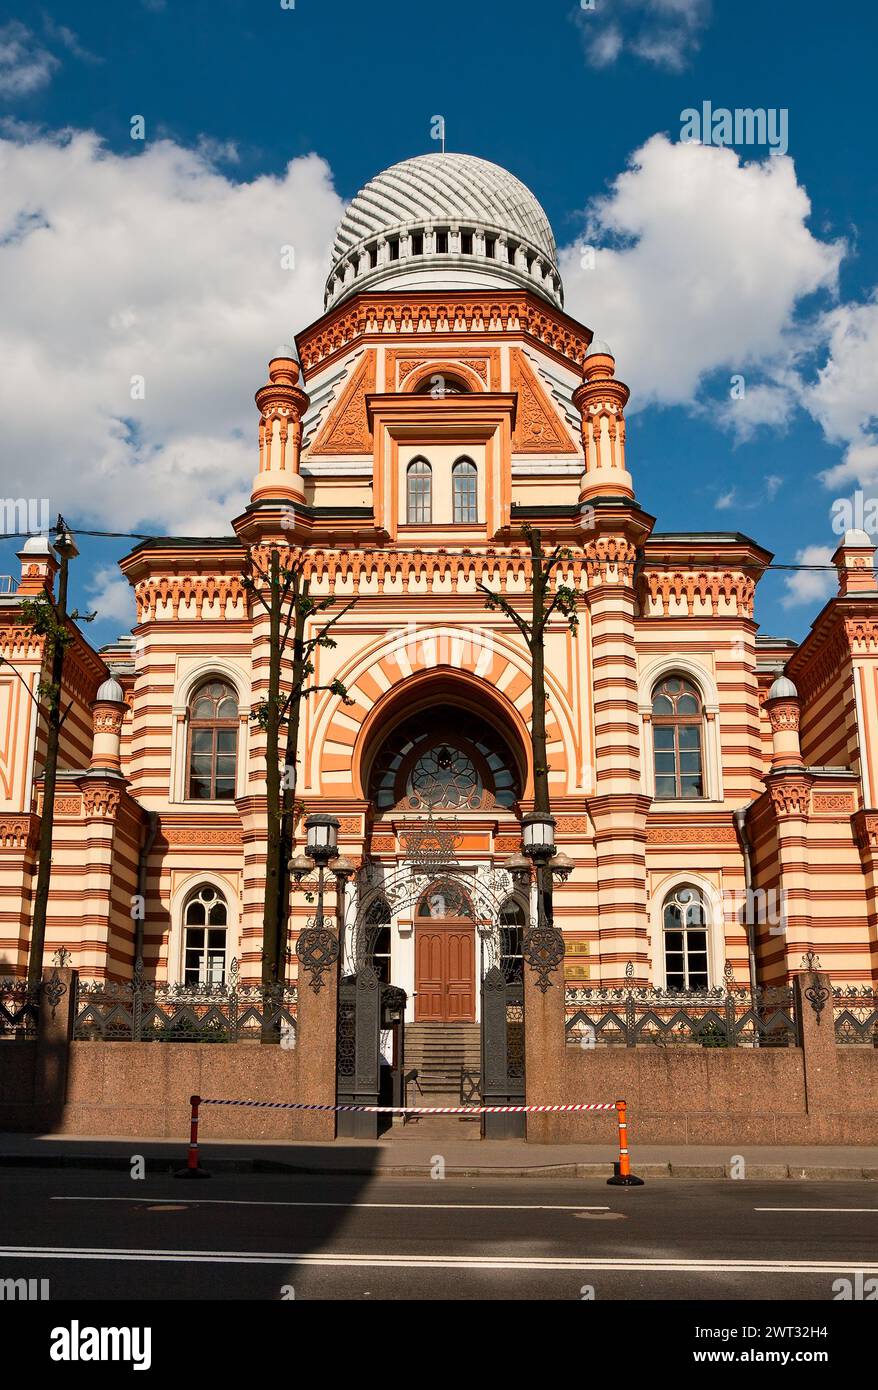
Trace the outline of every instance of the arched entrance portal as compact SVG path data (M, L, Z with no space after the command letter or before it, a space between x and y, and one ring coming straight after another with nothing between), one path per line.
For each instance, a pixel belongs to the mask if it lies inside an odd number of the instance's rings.
M520 843L521 802L532 794L528 742L520 715L504 694L473 673L436 669L403 679L376 702L362 728L353 765L353 790L368 803L368 835L362 868L348 889L343 972L346 978L387 980L405 994L404 1069L415 1073L424 1103L453 1104L465 1093L472 1099L483 1085L502 1102L520 1101L524 1074L515 1059L521 1049L521 936L531 908L527 889L517 887L504 864ZM387 1060L391 1052L383 1032L380 1051Z

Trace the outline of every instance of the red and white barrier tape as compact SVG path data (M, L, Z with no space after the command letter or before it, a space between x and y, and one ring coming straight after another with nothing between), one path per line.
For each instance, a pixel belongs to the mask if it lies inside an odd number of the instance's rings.
M537 1105L484 1105L417 1107L409 1106L368 1106L353 1104L324 1104L267 1102L247 1100L228 1100L199 1098L199 1105L215 1105L330 1112L349 1112L393 1114L434 1114L451 1115L455 1114L558 1113L593 1111L609 1112L617 1109L617 1103L585 1103Z

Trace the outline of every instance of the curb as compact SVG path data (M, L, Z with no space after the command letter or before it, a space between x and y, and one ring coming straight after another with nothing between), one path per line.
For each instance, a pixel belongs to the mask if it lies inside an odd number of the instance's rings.
M265 1159L237 1159L217 1156L205 1158L210 1172L218 1174L268 1174L331 1177L409 1178L422 1177L430 1163L369 1166L319 1167ZM480 1178L605 1179L614 1164L609 1160L602 1163L512 1166L474 1164L446 1168L446 1177ZM746 1168L747 1180L878 1181L878 1168L750 1163ZM104 1155L0 1155L0 1169L59 1169L122 1172L130 1172L130 1159L122 1156ZM648 1180L713 1181L732 1180L725 1165L707 1165L635 1163L637 1174ZM146 1159L146 1171L152 1176L173 1175L181 1167L178 1156L173 1158L154 1157Z

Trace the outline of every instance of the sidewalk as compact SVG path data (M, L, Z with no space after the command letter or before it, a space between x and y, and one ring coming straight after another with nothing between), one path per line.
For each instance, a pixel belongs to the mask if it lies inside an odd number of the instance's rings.
M438 1155L445 1160L447 1177L607 1178L619 1153L613 1145L530 1145L518 1140L476 1141L442 1134L412 1136L409 1130L404 1137L386 1136L379 1140L339 1140L331 1145L277 1140L207 1141L200 1145L201 1164L216 1175L236 1173L284 1173L394 1177L424 1176ZM744 1158L747 1179L878 1180L878 1146L739 1146L632 1146L632 1172L647 1179L728 1179L735 1154ZM144 1156L150 1174L172 1173L185 1164L186 1140L10 1134L0 1134L0 1168L41 1167L128 1171L133 1154Z

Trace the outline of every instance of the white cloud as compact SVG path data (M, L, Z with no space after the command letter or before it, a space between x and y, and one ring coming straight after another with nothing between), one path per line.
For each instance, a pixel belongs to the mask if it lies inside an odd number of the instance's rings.
M49 39L65 48L75 57L81 61L88 63L99 63L104 60L84 47L75 32L65 25L56 24L49 15L43 15L43 29Z
M88 581L87 590L89 605L96 609L98 622L116 621L124 630L131 629L136 619L136 614L133 591L128 581L120 572L116 565L98 568Z
M827 571L799 570L785 577L786 592L781 599L782 607L789 608L806 604L822 604L835 592L837 584L835 568ZM832 548L820 545L809 545L797 551L794 562L803 565L829 565L834 552Z
M236 183L219 172L206 153L160 140L124 156L108 152L91 132L0 143L0 414L4 420L0 463L9 495L27 495L38 476L40 496L49 494L52 508L117 530L159 528L178 533L229 532L229 520L246 503L257 466L255 392L274 347L320 314L331 237L343 208L326 163L314 155L296 159L280 174ZM131 377L144 377L145 400L131 399ZM282 246L295 250L295 271L282 269Z
M766 475L764 482L767 499L772 501L783 484L784 479L778 475Z
M700 36L710 17L710 0L593 0L580 6L575 14L581 33L587 61L596 68L610 66L624 52L628 52L658 67L675 72L681 71L700 46Z
M784 481L782 477L770 474L765 476L762 481L762 486L747 494L747 500L743 500L739 495L738 487L733 485L718 495L714 503L715 510L725 511L734 508L738 510L754 510L763 506L768 502L773 501Z
M568 310L612 344L620 376L632 387L632 408L650 403L692 404L704 378L720 369L733 373L786 360L792 351L791 331L800 300L818 290L834 290L845 243L818 241L806 226L811 204L789 157L775 154L763 162L743 163L733 149L672 141L659 133L638 150L606 195L589 204L585 240L597 248L593 270L581 266L581 245L569 247L560 255Z
M828 355L814 382L803 389L802 402L819 422L830 443L847 445L843 461L822 475L827 487L850 483L873 484L878 478L878 433L875 428L878 411L878 292L868 302L841 305L824 315L821 323L828 345Z
M589 61L593 67L600 68L610 66L615 62L622 50L624 43L622 32L617 24L609 24L598 29L589 43L587 51Z
M54 72L60 65L58 59L38 41L32 32L19 21L13 20L0 27L0 96L7 98L16 98L27 96L48 84Z
M798 382L790 373L783 373L785 379L782 385L776 381L769 383L762 382L747 386L744 395L731 397L715 410L715 416L719 422L733 431L740 443L751 439L762 426L783 430L787 427L797 407L798 399Z

